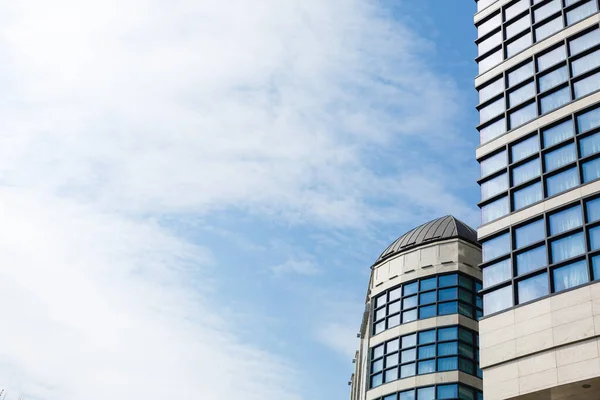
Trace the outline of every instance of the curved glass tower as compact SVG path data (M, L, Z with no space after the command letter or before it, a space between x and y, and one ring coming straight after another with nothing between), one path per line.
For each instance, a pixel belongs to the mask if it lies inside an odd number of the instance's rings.
M478 363L479 347L477 318L482 314L482 304L476 292L481 289L480 279L481 273L477 267L481 260L481 252L474 230L452 216L447 216L422 225L401 236L386 249L372 266L365 311L360 332L360 348L355 357L355 372L351 379L351 400L392 400L481 399L482 380Z

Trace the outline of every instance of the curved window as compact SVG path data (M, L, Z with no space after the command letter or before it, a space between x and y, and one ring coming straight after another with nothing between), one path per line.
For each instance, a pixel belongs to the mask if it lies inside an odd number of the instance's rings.
M549 294L548 277L547 273L543 273L521 281L517 283L518 291L518 300L519 304L525 303L547 295Z
M482 392L475 388L458 383L447 383L437 385L414 388L376 398L375 400L454 400L458 399L465 400L483 400L483 396Z

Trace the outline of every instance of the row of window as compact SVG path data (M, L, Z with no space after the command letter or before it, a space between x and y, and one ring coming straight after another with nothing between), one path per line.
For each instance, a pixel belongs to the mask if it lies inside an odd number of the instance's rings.
M434 386L421 387L387 395L375 400L483 400L483 395L481 391L465 385L456 383L452 384L446 384Z
M477 26L480 38L477 40L479 73L485 72L496 65L529 47L534 43L542 40L561 30L566 26L572 25L598 12L598 0L548 0L534 1L532 6L531 0L520 0L503 8L502 12L494 14ZM503 14L505 23L501 23Z
M390 289L376 297L373 302L373 318L372 333L377 334L404 323L436 316L455 314L459 313L473 319L479 318L482 314L482 306L481 297L476 294L482 285L473 278L460 274L454 273L420 279Z
M600 278L600 235L600 198L589 198L563 207L510 228L508 232L503 233L491 239L482 241L482 258L484 311L487 316L518 304L526 303L552 293L560 292Z
M568 117L540 130L532 135L512 144L480 161L481 172L484 177L480 182L481 188L481 220L484 224L531 205L547 197L553 196L573 188L581 184L590 182L600 178L600 114L600 108L595 108Z
M479 352L477 348L478 340L478 334L463 327L452 326L417 332L387 341L371 349L370 358L370 384L372 388L400 379L416 375L455 370L459 370L472 375L482 376L478 363Z
M568 45L563 43L531 59L488 83L479 90L481 104L478 106L480 117L480 142L484 143L530 121L535 118L600 89L600 29L597 27L567 41Z
M497 1L499 0L478 0L477 3L477 10L478 12L486 8Z

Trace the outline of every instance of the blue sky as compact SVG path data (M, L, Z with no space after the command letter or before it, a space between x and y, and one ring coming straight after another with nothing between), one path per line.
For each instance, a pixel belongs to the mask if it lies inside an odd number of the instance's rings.
M0 270L1 314L8 329L0 333L0 383L15 400L21 392L29 399L236 399L321 400L345 398L371 264L392 240L416 225L450 213L474 226L478 224L475 148L477 144L474 79L476 72L472 1L414 0L331 0L191 1L108 0L95 2L29 0L0 6L0 82L5 89L0 97L0 240L6 267Z

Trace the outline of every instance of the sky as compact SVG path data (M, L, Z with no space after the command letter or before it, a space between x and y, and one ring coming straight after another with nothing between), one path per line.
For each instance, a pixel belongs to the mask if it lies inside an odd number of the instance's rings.
M87 0L0 0L0 319L0 387L8 392L7 400L77 400L83 399L322 400L348 398L353 356L372 262L396 237L422 223L450 213L475 227L479 224L477 179L475 89L474 1L435 0Z

